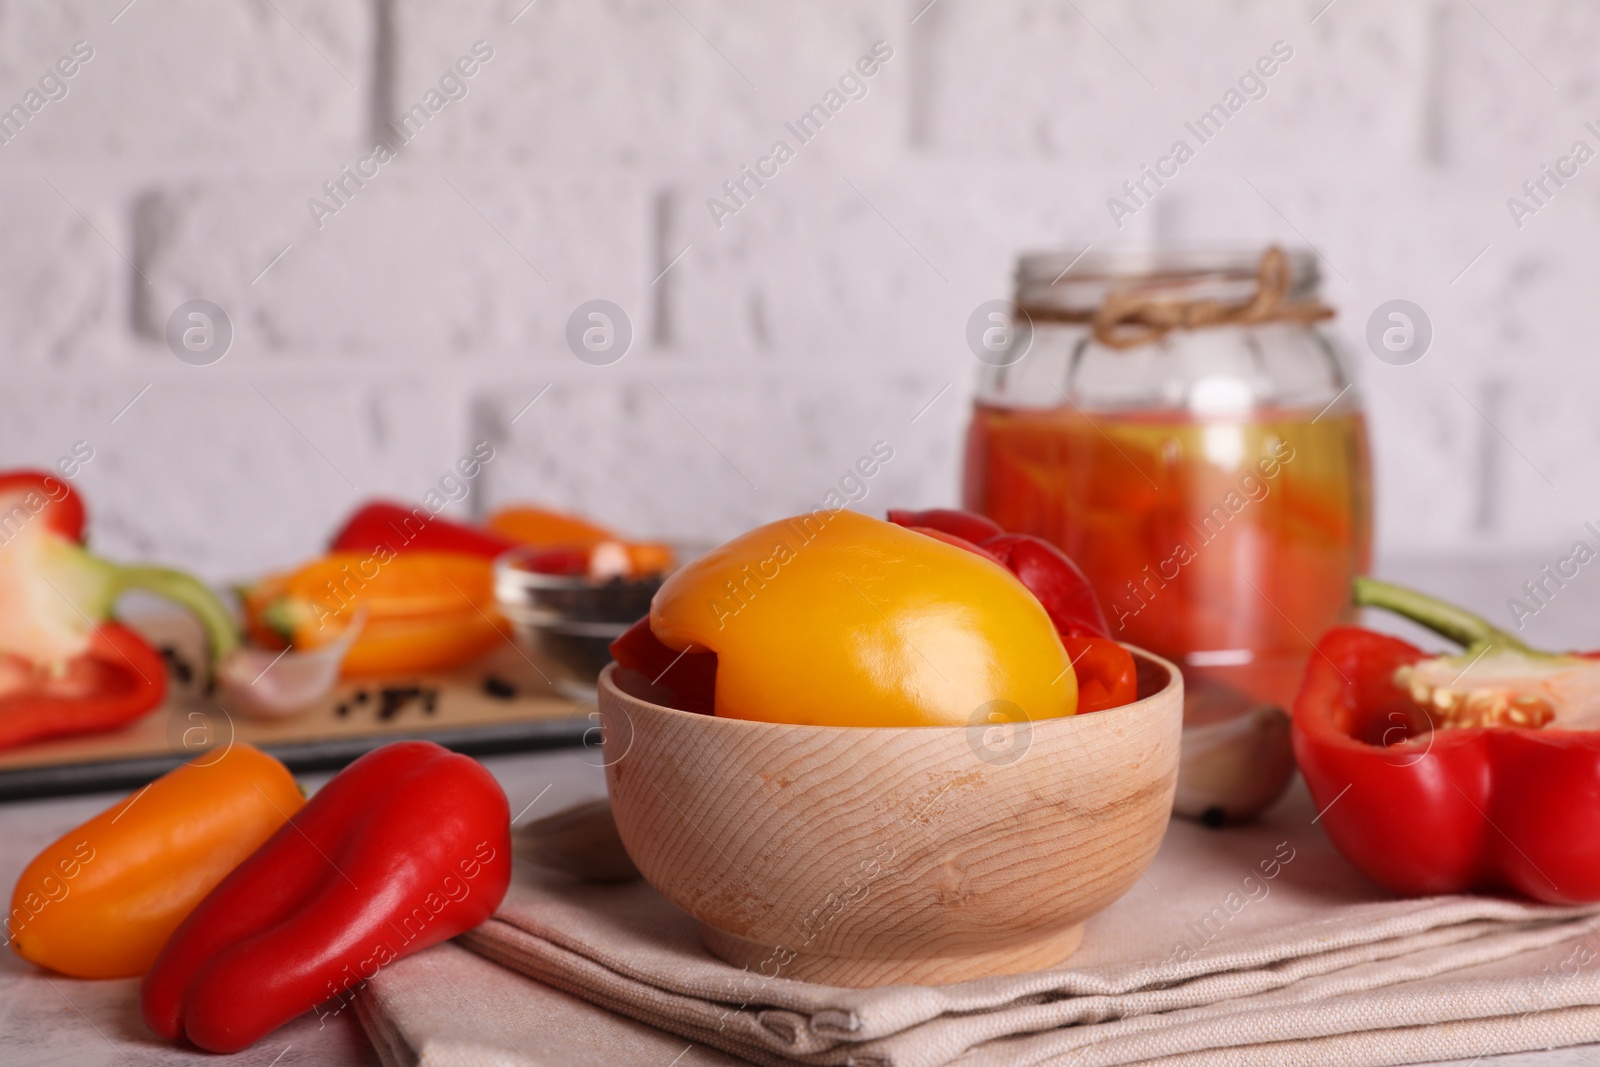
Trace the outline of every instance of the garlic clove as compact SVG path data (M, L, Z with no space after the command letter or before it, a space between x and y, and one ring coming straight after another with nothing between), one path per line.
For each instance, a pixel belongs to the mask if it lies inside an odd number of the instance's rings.
M343 661L366 622L366 609L361 607L336 640L320 648L306 651L239 648L230 653L217 668L217 680L221 701L226 708L259 718L280 718L300 714L319 704L336 686Z
M1182 734L1177 788L1174 803L1174 814L1216 826L1250 820L1271 806L1286 790L1296 770L1288 714L1276 706L1262 705L1236 718L1204 726L1186 727Z

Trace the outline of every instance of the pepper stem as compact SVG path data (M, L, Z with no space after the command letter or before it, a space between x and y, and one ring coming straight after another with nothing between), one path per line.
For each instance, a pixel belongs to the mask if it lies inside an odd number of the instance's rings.
M197 618L206 634L213 668L240 644L239 631L231 613L210 588L197 579L183 572L163 567L117 564L96 558L95 563L104 568L110 584L109 594L112 601L127 590L142 590L174 602L190 611Z
M1391 611L1420 624L1467 649L1474 649L1492 644L1508 650L1527 652L1534 651L1517 637L1494 626L1480 616L1421 592L1377 579L1356 577L1353 586L1353 601L1357 606L1376 607Z

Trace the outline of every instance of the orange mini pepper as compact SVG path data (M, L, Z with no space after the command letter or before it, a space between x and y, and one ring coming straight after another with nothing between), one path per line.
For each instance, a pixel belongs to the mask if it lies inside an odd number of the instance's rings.
M520 544L536 547L591 547L602 542L621 540L618 536L609 530L582 518L542 508L520 506L501 509L490 516L486 524L487 529Z
M451 669L488 653L501 640L507 625L495 607L491 560L461 553L428 551L397 553L380 546L375 552L334 552L287 574L270 576L244 594L248 626L256 639L310 650L335 642L361 606L367 611L364 626L343 663L344 677L368 677Z
M637 577L662 573L670 568L675 560L674 549L666 543L627 541L605 528L582 518L540 508L522 506L503 509L490 516L486 526L490 532L530 548L557 550L538 560L533 569L548 573L585 574L602 579L620 575Z
M222 879L278 830L305 803L294 778L278 760L245 743L237 743L220 753L210 752L177 768L53 842L24 869L14 889L6 930L14 951L31 962L79 979L130 977L145 974L176 927Z

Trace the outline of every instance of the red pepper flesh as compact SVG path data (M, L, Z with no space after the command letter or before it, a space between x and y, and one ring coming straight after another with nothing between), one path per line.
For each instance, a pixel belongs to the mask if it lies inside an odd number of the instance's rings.
M376 552L381 545L394 552L414 550L458 552L492 559L518 546L517 542L498 534L439 517L424 507L381 501L367 503L355 511L331 540L330 551Z
M334 1014L385 964L461 933L486 920L504 896L511 874L508 801L494 777L478 762L423 740L391 743L360 758L329 782L278 832L215 888L175 932L141 985L141 1012L153 1031L167 1038L185 1035L197 1046L215 1052L235 1052L306 1011Z

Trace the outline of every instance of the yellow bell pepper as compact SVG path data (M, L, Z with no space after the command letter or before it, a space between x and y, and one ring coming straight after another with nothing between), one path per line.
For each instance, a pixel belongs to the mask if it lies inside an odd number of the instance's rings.
M1076 680L1064 647L1042 604L1004 567L975 553L920 533L848 511L819 511L757 528L692 561L669 577L653 600L649 624L657 639L675 650L693 646L717 652L715 713L720 716L784 723L838 726L957 726L1073 715L1077 705Z

